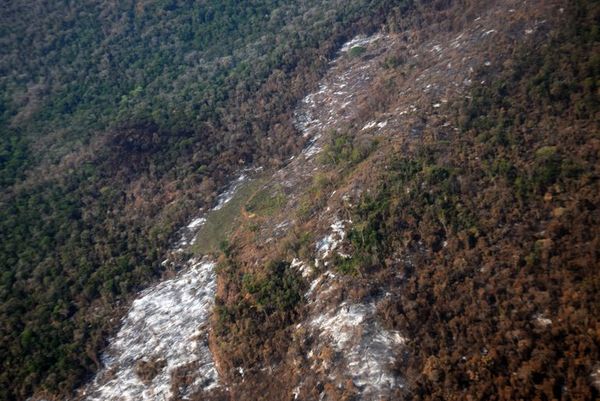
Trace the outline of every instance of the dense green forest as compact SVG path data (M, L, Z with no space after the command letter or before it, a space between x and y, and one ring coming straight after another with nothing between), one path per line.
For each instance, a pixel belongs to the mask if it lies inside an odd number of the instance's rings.
M292 107L316 82L340 43L357 33L376 30L393 2L360 0L347 2L316 0L299 2L265 1L240 2L232 1L32 1L6 1L0 12L0 345L0 399L23 399L35 391L69 394L99 366L98 354L132 294L163 274L159 261L175 229L198 208L209 204L231 174L247 165L276 166L303 144L290 120Z

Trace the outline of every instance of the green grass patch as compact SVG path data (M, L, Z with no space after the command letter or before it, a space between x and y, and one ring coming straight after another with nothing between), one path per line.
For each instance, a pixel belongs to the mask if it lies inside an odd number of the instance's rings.
M353 46L349 51L349 55L352 57L357 57L361 56L366 52L366 48L361 46Z
M255 214L259 216L271 216L281 209L285 203L286 198L281 188L277 187L275 188L264 188L255 192L245 205L245 209L249 213Z
M257 178L242 184L231 200L220 209L216 211L212 211L208 213L207 220L198 233L196 242L192 247L193 254L206 254L219 252L221 246L227 239L237 225L240 218L242 209L246 204L255 194L264 183L265 179L261 178Z

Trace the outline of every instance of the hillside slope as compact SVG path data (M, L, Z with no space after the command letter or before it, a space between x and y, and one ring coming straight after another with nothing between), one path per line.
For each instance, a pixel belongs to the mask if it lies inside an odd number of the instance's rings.
M368 400L593 400L600 397L599 153L600 9L597 1L437 0L403 1L376 0L277 2L158 0L116 2L89 0L78 2L10 2L1 11L0 89L0 400Z
M229 391L205 399L378 400L382 399L589 400L598 398L599 325L598 202L598 6L593 2L524 2L508 1L422 3L408 15L388 18L387 29L372 37L359 37L342 48L316 92L305 98L296 111L296 125L310 140L309 146L282 169L245 205L243 224L226 247L220 263L211 347Z

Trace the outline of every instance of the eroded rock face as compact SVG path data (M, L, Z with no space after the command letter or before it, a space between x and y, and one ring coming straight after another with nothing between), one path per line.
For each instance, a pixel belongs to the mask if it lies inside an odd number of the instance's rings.
M190 246L203 237L201 230L211 212L219 210L233 198L238 190L249 178L247 170L236 178L216 199L214 207L209 212L200 211L198 216L180 229L162 265L171 271L180 271L177 275L141 292L128 311L116 336L112 339L102 357L103 367L92 382L80 392L81 397L88 401L120 401L188 399L192 395L220 389L219 376L208 342L209 322L213 309L217 284L214 261L207 257L202 258L189 255Z
M215 264L211 261L191 259L188 263L189 269L173 279L165 281L144 291L131 307L117 335L111 342L104 356L104 367L95 380L86 390L86 401L132 400L151 400L170 399L173 394L172 384L174 383L173 373L177 369L193 363L197 366L195 377L186 384L186 388L178 388L177 393L184 394L202 389L211 389L218 385L218 375L206 342L201 339L205 334L197 329L205 325L212 309L216 284L214 269Z
M314 340L313 350L309 355L312 369L321 369L332 382L341 383L351 380L362 400L376 400L392 396L394 390L403 388L403 379L393 371L393 367L406 339L397 331L384 329L376 318L376 302L362 303L343 302L339 304L330 304L324 308L317 306L321 311L308 322L309 330ZM324 353L329 347L333 350L333 354ZM314 296L319 298L319 292Z
M343 299L340 295L348 278L335 272L335 257L348 257L343 251L346 233L353 222L335 218L328 233L316 243L315 272L321 267L322 274L304 274L312 280L305 295L307 319L296 326L296 337L304 337L304 341L310 344L306 352L304 364L309 366L307 370L319 377L321 382L328 382L339 388L346 387L351 383L350 389L345 389L363 400L378 400L392 397L395 391L401 390L404 386L404 379L393 370L406 340L399 331L383 328L377 317L378 304L391 294L388 293L379 299L359 300ZM300 382L293 391L296 399L304 399L310 392L312 383ZM306 263L298 261L294 264L301 271L305 270ZM323 392L323 399L330 399L327 394Z

